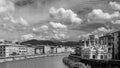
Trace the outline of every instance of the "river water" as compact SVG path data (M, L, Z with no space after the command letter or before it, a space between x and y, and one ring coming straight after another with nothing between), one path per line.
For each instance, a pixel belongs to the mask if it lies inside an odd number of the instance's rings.
M9 62L3 63L0 64L0 68L69 68L65 65L64 64L62 61L62 58L68 56L68 54L62 54L58 56L44 57L37 58L29 59L28 59L16 61Z

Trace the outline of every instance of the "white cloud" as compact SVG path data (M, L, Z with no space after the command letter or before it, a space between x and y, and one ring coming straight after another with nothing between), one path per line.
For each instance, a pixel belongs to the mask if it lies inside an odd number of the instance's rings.
M113 24L120 24L120 20L117 20L115 21L110 22Z
M67 29L55 29L57 30L53 30L53 38L58 39L65 39L69 38L69 35L66 33L68 33Z
M18 20L18 22L24 25L28 25L28 23L24 18L20 17Z
M82 19L77 16L77 14L72 11L73 10L67 9L67 10L63 8L55 9L57 8L51 7L49 11L51 17L58 20L66 21L74 23L77 23L81 24L82 20Z
M4 29L7 31L7 30L10 31L14 31L15 27L13 25L7 24L2 24L2 26L1 30Z
M40 35L37 39L42 40L48 40L46 38Z
M98 28L98 29L93 31L92 33L107 33L113 31L113 29L107 29L103 27L102 27Z
M40 28L36 30L36 28L33 28L33 31L39 33L37 35L35 34L39 40L46 40L54 38L54 39L58 39L59 40L68 38L68 34L66 37L67 29L63 29L63 26L61 30L61 26L60 28L57 27L57 29L52 29L51 31L51 28L49 32L48 30L46 31L45 31ZM43 33L46 32L48 33ZM38 30L39 30L39 31L38 32Z
M79 38L84 40L89 38L89 35L91 35L91 33L86 33L88 34L83 34L78 36Z
M32 34L28 34L26 35L22 35L21 38L23 40L28 40L33 38L33 35Z
M29 25L27 21L22 17L20 17L16 18L11 15L9 15L8 19L7 17L3 19L5 19L9 20L13 23L16 23L21 24L27 26Z
M56 39L62 39L57 35L59 34L56 34L52 37Z
M54 34L53 38L61 40L59 39L66 39L70 37L65 34L61 34L63 33L59 34Z
M41 25L40 27L36 27L32 29L35 33L36 32L48 33L47 29L48 31L48 26L46 25Z
M41 29L46 30L48 30L48 26L47 25L43 25L42 24Z
M88 17L95 19L110 19L118 17L120 17L120 13L119 12L115 12L111 14L107 13L100 9L95 9L90 13L89 12Z
M50 25L52 25L52 27L57 28L67 28L67 26L63 24L54 22L50 22Z
M95 38L99 38L101 35L96 34L92 33L86 33L88 34L84 34L77 36L80 38L78 39L84 40L88 40L89 39L89 35L95 35ZM97 30L96 29L96 31L97 31Z
M116 2L111 2L113 1L109 2L109 4L112 8L116 10L120 10L120 4Z
M13 3L9 0L0 0L0 14L2 12L13 11L15 8Z
M53 33L57 34L66 33L67 33L68 30L66 29L56 29L58 30L53 30Z
M111 29L107 29L103 27L99 28L98 27L98 31L108 32L112 30Z
M36 32L37 31L38 31L36 28L32 28L32 30Z
M3 20L9 20L11 19L7 16L3 17Z

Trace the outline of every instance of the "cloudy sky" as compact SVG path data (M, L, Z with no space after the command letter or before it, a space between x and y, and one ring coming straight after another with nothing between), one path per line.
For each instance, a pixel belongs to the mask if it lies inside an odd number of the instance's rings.
M2 39L15 40L19 39L24 40L33 39L45 40L49 39L66 40L78 40L88 36L89 34L93 34L100 35L103 33L105 33L115 31L120 29L120 5L120 1L118 0L75 0L0 0L0 38Z

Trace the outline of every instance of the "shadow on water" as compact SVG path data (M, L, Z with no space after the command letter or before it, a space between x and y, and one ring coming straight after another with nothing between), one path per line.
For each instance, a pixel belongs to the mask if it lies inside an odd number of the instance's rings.
M120 66L114 66L109 65L105 66L91 66L91 68L120 68Z

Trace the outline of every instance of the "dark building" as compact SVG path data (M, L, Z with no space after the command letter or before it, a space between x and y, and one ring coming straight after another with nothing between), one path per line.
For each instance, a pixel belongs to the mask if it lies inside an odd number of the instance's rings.
M6 53L5 54L6 49L6 47L5 49L6 45L0 45L0 57L5 57Z
M116 31L116 32L106 34L106 35L99 37L99 43L102 45L107 45L108 47L108 53L110 54L111 53L112 55L112 59L115 59L120 60L120 31Z
M84 40L79 40L79 45L77 46L81 45L79 46L84 46Z
M94 45L95 41L95 35L89 35L89 40L91 43L91 45Z
M115 59L113 58L114 56L114 51L113 46L114 48L114 42L113 44L114 37L110 34L106 34L106 35L99 37L99 44L103 46L107 46L108 48L108 57L112 57L110 58Z
M120 31L115 31L117 32L113 32L111 35L115 38L113 40L114 45L113 50L114 50L113 53L114 54L113 58L115 59L119 59L120 61Z

